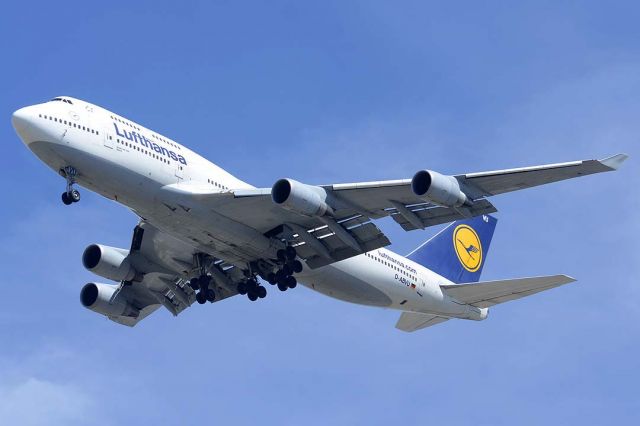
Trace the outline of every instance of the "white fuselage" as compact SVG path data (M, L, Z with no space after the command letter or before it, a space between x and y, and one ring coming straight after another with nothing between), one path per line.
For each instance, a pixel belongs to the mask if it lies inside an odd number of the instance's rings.
M224 216L218 217L211 223L211 212L207 213L207 226L202 226L203 216L196 211L181 206L178 193L182 185L204 192L224 192L252 187L194 152L172 140L100 107L74 98L62 97L57 100L20 109L14 113L13 123L24 143L45 163L56 172L67 166L73 166L78 172L77 181L80 185L129 207L141 217L158 228L204 252L233 264L241 265L245 257L259 256L271 248L263 235ZM449 280L406 258L382 248L313 270L306 267L297 277L303 285L329 296L353 303L467 319L483 319L479 309L453 300L440 290L440 285L452 284Z

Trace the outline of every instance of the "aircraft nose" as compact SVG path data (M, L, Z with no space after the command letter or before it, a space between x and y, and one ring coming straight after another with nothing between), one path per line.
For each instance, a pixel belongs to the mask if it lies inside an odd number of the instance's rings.
M20 134L29 124L29 116L27 108L22 108L15 111L12 115L12 124L15 130Z
M12 124L16 132L24 144L29 145L38 138L39 132L38 126L36 126L36 116L37 118L36 110L33 106L29 106L17 110L12 115Z

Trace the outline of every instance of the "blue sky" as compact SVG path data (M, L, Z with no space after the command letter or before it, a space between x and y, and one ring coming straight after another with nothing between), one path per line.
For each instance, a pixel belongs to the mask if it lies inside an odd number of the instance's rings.
M188 2L109 2L105 8L91 2L10 2L0 17L0 46L5 55L0 75L4 184L0 257L4 269L0 315L0 416L6 424L38 425L197 424L205 421L223 424L451 424L610 424L637 421L640 371L638 208L640 113L640 10L635 2L520 2L511 8L502 2ZM577 277L578 283L492 309L489 319L481 323L454 321L410 335L393 329L398 313L346 304L305 289L273 294L259 304L238 297L215 305L195 306L176 319L163 310L133 329L123 328L81 308L78 297L82 284L96 278L82 268L80 257L85 246L94 242L127 247L136 218L123 207L84 191L82 203L67 208L58 200L65 183L22 146L10 123L11 111L61 94L82 98L115 111L175 139L257 186L269 186L281 176L316 183L403 178L422 168L457 173L606 156L625 151L633 157L621 171L494 198L499 220L483 279L563 273ZM405 233L390 220L380 223L393 242L392 249L405 254L439 230Z

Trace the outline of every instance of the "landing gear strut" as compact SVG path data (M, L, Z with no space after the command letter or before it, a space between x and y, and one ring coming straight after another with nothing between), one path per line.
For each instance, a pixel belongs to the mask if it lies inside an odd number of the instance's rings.
M77 173L76 169L70 166L67 166L60 170L60 174L66 179L66 191L62 195L62 201L65 205L69 205L73 203L79 202L81 197L79 191L73 187L76 181L75 180Z

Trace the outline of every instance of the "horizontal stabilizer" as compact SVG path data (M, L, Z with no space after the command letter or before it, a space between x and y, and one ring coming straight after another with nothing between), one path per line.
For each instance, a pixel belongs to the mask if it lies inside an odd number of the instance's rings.
M403 312L401 315L396 325L397 329L407 332L411 332L426 328L446 321L450 318L435 315L409 312Z
M576 280L566 275L549 276L493 281L475 283L451 285L440 285L441 289L448 295L461 302L482 308L488 307L534 294L539 292L570 283Z

